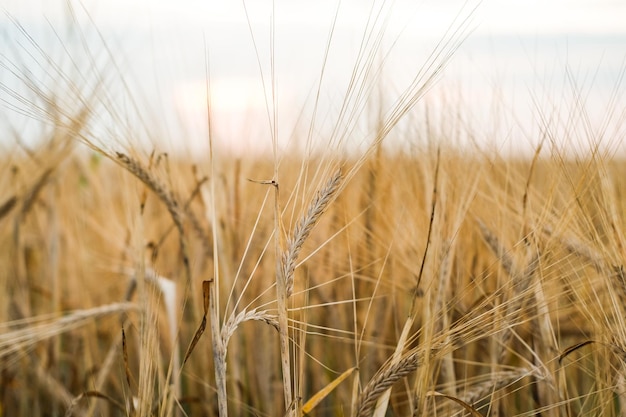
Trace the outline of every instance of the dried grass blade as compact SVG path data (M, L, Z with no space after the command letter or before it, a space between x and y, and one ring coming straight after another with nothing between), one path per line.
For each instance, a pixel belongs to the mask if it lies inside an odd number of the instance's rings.
M210 301L210 288L213 281L214 280L205 280L202 285L203 291L203 311L205 316L208 314Z
M204 312L201 323L196 331L192 340L188 348L183 361L182 365L183 367L200 339L200 338L206 329L207 316L208 312L210 293L210 285L211 281L203 281L203 304Z
M0 206L0 219L9 214L10 211L16 206L17 202L17 197L13 196L9 198L1 205Z
M128 411L124 405L120 403L111 397L105 394L98 391L87 391L82 393L75 397L65 413L65 417L71 417L74 413L74 409L78 403L80 401L84 398L92 397L93 398L103 399L119 410L125 415Z
M593 340L585 340L587 341L580 342L568 347L565 349L563 351L558 357L559 364L560 363L562 363L562 360L569 355L574 352L588 345L596 343L600 343L600 342Z
M51 167L46 170L38 179L37 181L29 191L24 199L21 210L20 217L24 218L31 209L39 194L48 181L50 176L55 169Z
M129 365L128 354L126 339L124 328L122 328L122 345L123 357L124 367L127 385L129 389L132 392L131 380L133 380ZM130 415L134 415L135 411L134 410L134 403L131 398L129 402Z
M471 414L477 417L482 417L482 414L469 404L462 400L454 396L439 392L435 391L426 392L426 396L436 397L440 397L448 399L458 404Z
M302 407L301 412L301 416L311 412L321 401L325 398L342 382L354 373L354 371L358 369L357 367L353 367L347 370L334 380L320 390L307 401Z

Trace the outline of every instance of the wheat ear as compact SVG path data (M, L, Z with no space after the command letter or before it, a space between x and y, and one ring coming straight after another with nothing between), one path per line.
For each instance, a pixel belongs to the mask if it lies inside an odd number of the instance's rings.
M340 186L342 177L340 170L337 170L327 182L323 188L318 191L309 206L305 214L295 226L292 235L287 242L287 248L282 257L282 272L285 279L287 290L287 297L292 296L294 285L294 273L298 257L304 243L319 220L321 216L333 199Z
M371 415L378 399L382 395L389 389L401 378L406 376L417 369L423 361L423 353L418 351L408 355L404 358L388 367L384 371L380 372L371 380L364 389L359 398L356 417L362 417Z
M122 153L116 153L118 161L124 168L136 177L158 196L159 199L164 203L170 214L175 225L179 232L179 243L183 259L187 283L191 283L191 270L187 247L184 237L183 216L183 212L178 201L173 192L152 175L142 166L140 162Z
M508 353L507 347L511 344L514 334L512 327L515 323L515 319L522 310L526 300L526 290L528 289L539 266L539 254L535 251L528 250L528 261L523 270L516 266L514 260L507 252L504 246L497 237L482 221L478 220L478 224L484 240L499 260L503 268L511 278L513 294L511 299L507 304L505 319L506 323L501 338L501 349L497 358L498 363L503 363Z
M464 401L471 405L475 404L479 401L506 387L511 385L528 376L532 375L543 379L543 375L536 371L532 371L521 367L520 369L493 373L491 379L483 383L477 385L472 389L466 392L465 399Z

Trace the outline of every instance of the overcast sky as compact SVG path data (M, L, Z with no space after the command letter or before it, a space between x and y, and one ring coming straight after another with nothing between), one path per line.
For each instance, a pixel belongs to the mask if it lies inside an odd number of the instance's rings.
M493 33L592 33L625 33L626 2L619 0L486 0L480 4L478 32ZM245 18L242 14L242 1L174 0L84 0L75 3L75 7L84 6L99 23L115 25L170 24L204 25L209 23L242 22ZM276 1L276 10L286 22L317 24L329 21L329 12L336 8L337 0L302 1ZM53 20L63 20L65 0L1 0L0 6L9 13L18 18L39 20L44 16ZM459 11L464 2L454 0L424 1L397 0L392 6L402 12L425 14L433 26L448 22L450 17ZM369 1L343 0L341 7L357 22L367 17ZM266 20L270 1L248 1L247 6L253 19Z
M93 34L88 39L99 45L93 29L99 30L117 60L124 77L150 102L162 102L153 111L170 113L165 103L170 103L178 117L191 125L204 123L206 62L209 57L214 111L221 117L224 133L251 127L252 120L264 119L266 101L260 80L268 81L270 66L270 21L274 20L276 73L284 117L293 120L318 81L329 30L338 4L336 0L301 1L276 1L274 10L268 1L246 1L250 27L241 1L172 0L84 0L72 3L84 32ZM621 0L485 0L481 2L399 0L388 3L392 10L387 22L387 36L379 54L392 50L383 77L388 78L388 89L401 91L422 66L426 58L449 27L458 27L460 20L470 15L470 37L459 50L442 78L443 86L458 88L461 100L476 112L476 120L489 119L495 90L500 90L502 110L509 108L521 118L532 118L537 97L548 107L554 104L548 94L562 97L568 74L572 75L581 89L586 89L586 102L601 113L619 79L626 55L626 2ZM69 17L65 0L0 0L0 7L5 13L0 18L0 27L7 41L2 52L4 59L15 53L15 44L24 45L11 19L21 23L43 49L62 49L73 44L64 37ZM342 100L335 87L347 83L370 11L368 2L343 0L340 5L327 72L327 100ZM7 77L0 77L1 81L8 85ZM63 40L50 40L56 35Z

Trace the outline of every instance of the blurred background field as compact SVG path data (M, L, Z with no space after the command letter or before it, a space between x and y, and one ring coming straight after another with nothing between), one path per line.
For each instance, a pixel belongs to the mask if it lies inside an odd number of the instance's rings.
M446 340L450 348L437 348L423 370L426 385L422 394L434 389L462 399L487 414L499 407L509 416L531 412L618 415L623 407L622 365L624 280L622 271L624 162L617 160L565 160L555 154L535 161L502 159L487 155L462 156L443 145L438 163L436 150L427 146L413 155L379 152L369 159L328 209L303 248L304 263L297 269L290 315L299 386L304 401L348 368L356 366L363 386L391 357L413 302L416 314L407 351L422 350ZM137 393L142 354L155 365L153 412L166 413L159 401L171 389L166 374L174 352L182 356L201 320L202 281L213 277L215 257L219 254L220 296L229 314L257 308L275 316L275 262L271 241L274 229L269 186L247 180L270 176L272 164L251 158L226 160L214 171L216 222L209 221L211 206L196 190L206 184L197 167L184 161L154 157L144 162L200 221L199 225L184 223L193 280L187 283L176 229L163 202L124 169L95 153L70 151L63 147L33 150L33 154L4 160L1 231L3 292L2 407L8 415L52 415L65 413L70 402L85 392L99 392L122 404ZM238 327L229 344L227 381L233 415L273 415L284 413L276 329L256 320ZM209 334L203 335L179 375L181 407L190 415L214 415L216 406ZM281 191L285 228L291 231L305 203L298 195L310 195L313 187L299 175L306 164L294 159L281 164ZM177 353L172 348L164 298L146 278L143 290L125 298L133 279L141 281L141 270L146 277L155 272L176 284ZM415 407L413 386L419 379L413 374L398 381L390 402L394 414L406 415ZM321 415L348 414L354 393L347 380L315 411ZM150 322L159 328L149 348L143 345L142 316L115 303L132 301L159 315ZM84 398L74 408L75 414L88 415L90 400L97 416L123 414L106 401ZM109 313L85 317L80 325L58 323L65 316L102 306L111 306ZM424 413L446 403L424 396ZM433 204L435 208L428 253L422 268ZM589 343L560 360L568 347ZM124 360L121 337L124 327L128 359ZM217 248L212 241L213 227L219 237ZM463 411L448 404L447 413ZM437 194L432 193L438 167ZM126 367L136 381L127 382ZM501 340L508 330L513 336L507 341ZM522 271L533 270L524 282ZM54 322L61 330L53 336Z

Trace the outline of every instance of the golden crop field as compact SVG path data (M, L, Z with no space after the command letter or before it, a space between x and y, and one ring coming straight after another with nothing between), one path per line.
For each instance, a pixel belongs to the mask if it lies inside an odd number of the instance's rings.
M451 118L419 118L409 113L435 79L427 76L388 112L368 116L377 133L358 151L344 152L354 117L372 97L368 79L362 79L345 102L350 106L324 150L307 152L276 148L273 155L233 155L212 148L206 156L192 158L137 146L126 125L112 133L94 128L94 119L124 123L126 109L107 108L108 116L94 116L106 101L105 82L92 84L92 90L49 91L32 87L33 96L21 96L23 109L32 109L34 122L45 122L44 137L35 147L24 143L15 131L2 132L15 140L0 156L0 416L527 416L623 416L626 412L626 277L624 272L626 163L589 132L584 153L566 153L551 136L562 131L545 120L543 140L528 156L512 157L474 145L461 147ZM420 127L393 132L416 145L400 150L385 146L385 140L404 117ZM463 37L452 36L441 51L451 56ZM369 54L354 70L375 68L376 54ZM18 78L27 84L33 80L23 67ZM432 54L437 63L450 57Z

